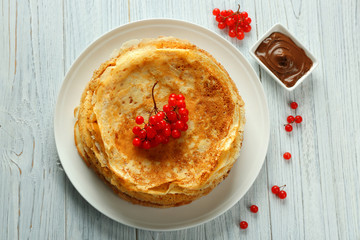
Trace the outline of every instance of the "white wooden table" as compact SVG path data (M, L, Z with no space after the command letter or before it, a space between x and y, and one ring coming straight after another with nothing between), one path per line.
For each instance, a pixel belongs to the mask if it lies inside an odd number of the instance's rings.
M145 231L125 226L106 217L89 205L74 188L60 167L54 139L53 126L53 116L56 99L65 74L75 59L92 41L113 28L139 19L156 18L172 18L186 20L206 27L229 39L225 33L217 28L211 12L214 7L235 9L238 2L230 0L217 1L193 0L148 0L78 1L62 0L48 1L2 0L0 6L0 154L0 239L262 239L360 239L360 49L360 0L334 1L311 0L293 1L242 0L241 4L253 19L253 29L244 41L230 40L247 57L263 83L269 105L271 124L270 143L266 160L257 179L247 194L230 210L214 220L200 226L186 230L170 232L157 232ZM292 93L286 92L249 57L248 50L257 38L277 22L284 23L319 60L320 64L311 77ZM282 125L291 111L287 104L292 99L299 103L298 111L305 121L289 135L284 130ZM287 184L287 200L281 201L272 195L269 189L274 184ZM256 216L248 211L249 203L256 203L260 209ZM240 219L244 219L250 224L247 230L240 230L238 226ZM289 150L293 156L291 161L285 162L281 154Z

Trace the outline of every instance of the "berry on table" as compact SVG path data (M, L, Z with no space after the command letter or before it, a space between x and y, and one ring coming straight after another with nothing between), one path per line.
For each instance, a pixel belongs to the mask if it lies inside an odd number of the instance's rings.
M282 190L277 194L280 199L285 199L287 197L287 193L283 190Z
M150 141L146 140L143 142L142 143L142 148L146 149L150 149L151 148L151 144Z
M280 191L280 187L276 185L274 185L271 189L272 193L274 194L278 194Z
M253 204L250 208L250 211L254 213L257 213L258 211L258 206L254 205Z
M297 123L301 123L303 119L302 118L299 114L298 116L296 116L294 120L296 124Z
M246 229L248 227L248 223L245 221L241 221L239 225L241 229Z
M293 128L290 124L286 124L288 125L285 125L285 129L287 132L291 132L293 129Z
M226 27L226 23L224 22L219 22L218 25L219 30L220 29L224 29Z
M287 117L287 122L289 123L293 123L295 119L294 116L290 115Z
M228 34L231 38L235 38L235 37L240 40L244 39L245 35L244 32L250 32L251 30L251 24L252 20L249 16L248 18L248 13L245 11L240 12L240 5L238 5L238 9L234 13L234 11L230 9L228 10L224 10L220 11L218 8L214 8L212 14L217 17L215 17L215 19L218 23L218 28L220 29L224 29L228 26Z
M218 16L216 15L220 14L220 10L218 8L214 8L212 13L213 13L214 16Z
M291 101L290 106L292 109L297 109L298 106L297 102L292 102Z
M291 153L287 152L286 151L283 155L283 157L284 159L289 160L291 157Z

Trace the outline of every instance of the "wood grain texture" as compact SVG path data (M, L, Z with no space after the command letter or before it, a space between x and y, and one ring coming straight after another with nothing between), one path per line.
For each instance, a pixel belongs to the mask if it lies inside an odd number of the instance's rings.
M152 0L72 1L66 0L44 1L36 0L24 1L0 0L0 60L0 171L0 239L360 239L360 102L359 98L360 58L360 4L358 0L340 1L323 1L319 0L285 1L245 0L240 2L253 19L251 33L242 41L230 39L225 32L218 29L211 12L214 7L222 9L235 8L238 2L233 0L194 1L190 0ZM185 230L170 232L154 232L135 229L116 222L104 216L86 202L73 187L59 165L53 133L53 115L56 98L65 74L77 57L90 43L103 34L116 27L130 22L149 18L170 18L181 19L201 25L221 35L235 45L249 61L259 76L266 94L270 112L271 128L270 143L265 163L257 179L246 195L231 209L217 218L205 224ZM318 59L320 64L314 72L301 86L291 93L286 92L249 57L248 48L276 22L283 23ZM283 124L289 114L296 114L287 106L292 99L300 103L296 113L303 116L304 120L290 135L284 131ZM275 184L287 184L287 200L279 201L268 189ZM239 220L247 220L250 228L243 232L238 228ZM257 214L251 214L247 207L254 202L261 208ZM286 163L282 158L282 154L289 150L294 157Z

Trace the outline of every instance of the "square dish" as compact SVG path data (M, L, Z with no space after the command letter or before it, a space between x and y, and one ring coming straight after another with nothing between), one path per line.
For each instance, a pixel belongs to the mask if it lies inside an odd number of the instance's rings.
M318 61L317 60L311 52L299 42L297 38L286 29L282 24L278 23L268 30L254 45L253 45L249 51L251 56L256 60L261 67L267 71L270 76L274 79L285 89L289 91L293 90L303 82L312 72L317 66L318 65ZM261 43L273 33L276 33L274 32L278 32L283 34L289 37L299 48L303 49L308 58L312 61L312 65L308 71L306 71L302 77L298 79L294 85L290 87L287 87L280 79L280 78L273 73L259 58L255 53Z

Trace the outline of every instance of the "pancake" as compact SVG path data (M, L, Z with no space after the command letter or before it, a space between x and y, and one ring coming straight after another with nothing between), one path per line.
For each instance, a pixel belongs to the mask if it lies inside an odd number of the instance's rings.
M79 106L75 111L76 123L74 127L75 143L80 155L89 166L125 200L138 204L155 207L171 207L187 204L198 198L207 194L222 181L226 178L237 158L242 144L245 119L244 103L240 96L234 83L224 68L208 53L187 41L169 37L156 38L133 42L122 47L115 57L102 64L94 73L82 95ZM188 130L178 139L170 139L170 143L147 150L132 146L133 137L132 128L136 126L135 118L140 115L147 118L153 109L151 90L155 82L157 83L154 93L157 105L161 107L167 103L168 96L172 93L183 94L186 99L186 105L189 112Z

